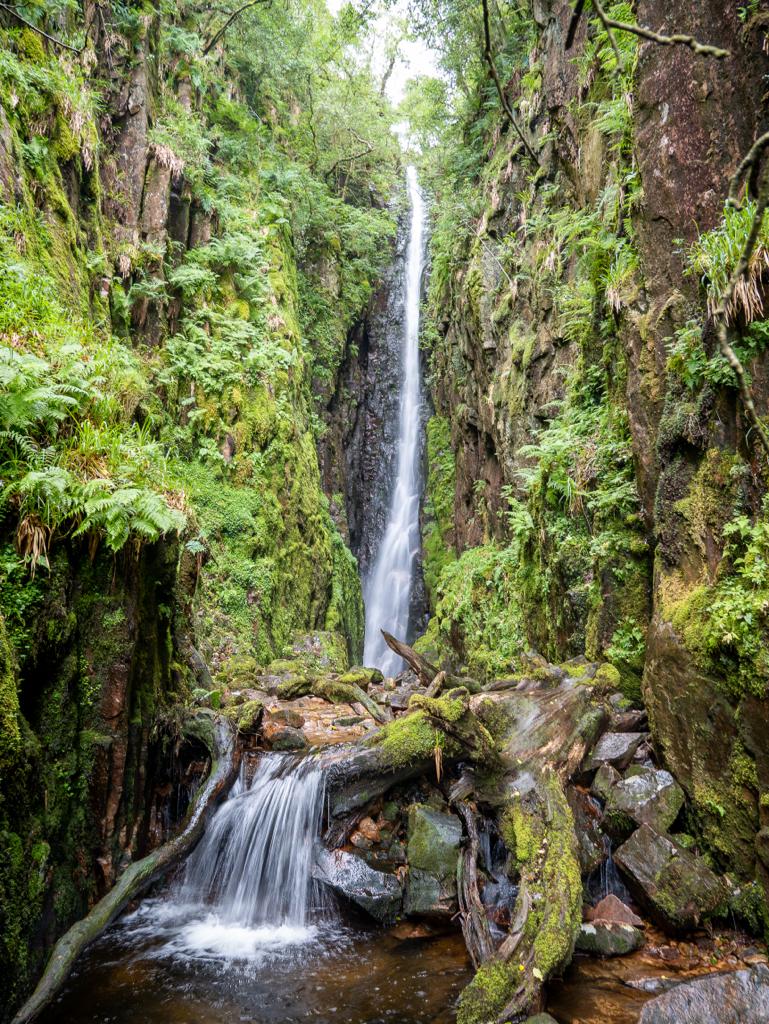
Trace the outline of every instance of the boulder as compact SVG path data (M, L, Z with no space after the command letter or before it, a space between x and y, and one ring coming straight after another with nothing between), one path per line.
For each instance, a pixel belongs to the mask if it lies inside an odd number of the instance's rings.
M627 837L636 825L649 824L656 832L664 832L673 824L684 803L684 792L669 772L651 767L632 771L611 787L605 806L605 828L611 835Z
M578 852L581 874L586 876L599 867L606 857L605 838L600 828L602 811L598 802L583 790L570 785L565 792L572 813L578 844Z
M646 733L634 732L607 732L599 740L588 759L586 765L587 772L598 768L604 764L608 764L620 771L624 770L630 763L637 749L646 737Z
M607 800L611 789L621 778L619 772L608 764L600 766L595 776L590 790L591 794L604 801Z
M374 870L358 856L341 850L328 851L323 849L316 858L315 877L335 891L350 900L381 923L395 919L402 909L403 895L400 882L395 875Z
M643 934L640 930L632 925L613 921L595 921L582 924L576 939L576 950L606 957L613 956L625 955L641 947L644 941Z
M462 827L459 818L454 815L423 804L414 804L409 808L408 831L408 857L410 866L430 873L441 879L455 878L457 862L462 835Z
M526 1019L524 1024L559 1024L549 1013L543 1012Z
M765 1024L769 1019L769 968L761 964L745 970L708 975L680 985L646 1003L643 1007L638 1024Z
M609 894L600 901L596 906L589 909L586 914L587 920L628 924L638 927L643 927L643 921L623 902L615 894Z
M307 740L301 730L288 726L272 723L270 727L264 726L264 737L270 744L272 750L279 751L302 750L308 746Z
M726 905L727 893L724 883L709 869L704 860L676 843L668 835L662 835L645 823L614 853L614 860L625 877L634 896L663 927L674 930L692 929Z
M458 817L422 804L414 804L409 808L407 854L409 866L409 872L405 904L405 913L438 916L452 915L456 907L456 873L462 835L462 827Z

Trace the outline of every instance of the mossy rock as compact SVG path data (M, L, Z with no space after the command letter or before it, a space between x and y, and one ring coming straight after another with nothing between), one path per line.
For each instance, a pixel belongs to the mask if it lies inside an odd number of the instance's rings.
M253 699L229 707L224 711L225 715L233 720L239 733L254 732L258 727L264 708L263 702L258 699Z
M461 823L455 815L437 810L423 804L414 804L409 808L408 827L408 859L410 867L421 870L444 882L455 879L462 833Z
M331 673L345 673L349 666L346 640L340 633L333 631L315 631L311 633L295 635L290 648L290 656L293 661L298 662L308 669Z
M362 667L354 667L336 677L338 682L344 684L356 685L365 690L370 685L378 685L384 681L384 676L378 669Z
M284 679L277 687L276 694L279 699L284 700L292 700L307 696L312 693L315 682L313 679L301 674L291 674L288 678Z
M675 843L671 837L659 833L644 823L615 853L614 859L628 882L634 896L663 927L676 931L685 931L696 927L709 918L723 915L727 908L727 890L722 880L716 876L703 859Z

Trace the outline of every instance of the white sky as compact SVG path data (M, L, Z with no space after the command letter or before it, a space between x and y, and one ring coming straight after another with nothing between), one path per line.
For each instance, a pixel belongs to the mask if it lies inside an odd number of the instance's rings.
M407 80L420 75L431 75L440 76L435 54L421 41L410 41L402 44L400 48L400 58L396 63L387 85L388 98L397 105L403 97ZM374 67L376 72L382 74L385 68L384 47L388 22L406 14L406 0L399 0L388 11L380 16L371 28L371 37L374 42ZM336 14L344 4L345 0L325 0L331 13Z

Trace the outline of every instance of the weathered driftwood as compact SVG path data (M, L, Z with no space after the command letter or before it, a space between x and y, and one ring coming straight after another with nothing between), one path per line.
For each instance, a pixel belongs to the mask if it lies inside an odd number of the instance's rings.
M433 666L410 646L396 638L386 631L382 630L382 635L387 645L407 663L419 678L422 685L428 688L439 673L439 670Z
M498 820L506 845L516 858L519 874L519 890L508 935L497 950L483 962L473 980L460 995L457 1024L474 1024L479 1021L504 1022L521 1019L537 1007L543 982L570 961L581 919L582 887L572 818L559 778L551 771L526 770L510 782L507 802Z
M467 836L467 843L458 863L458 896L461 926L466 945L474 966L477 969L495 954L495 944L491 935L486 910L481 899L478 881L477 862L479 847L479 836L476 820L476 810L466 801L456 801L454 806L463 820Z
M463 929L471 956L480 969L460 997L457 1024L495 1023L522 1019L537 1006L544 981L569 961L581 919L582 890L573 821L563 787L606 726L607 715L594 705L589 688L566 682L559 687L501 694L479 699L494 702L505 723L500 743L505 778L495 793L486 796L495 806L497 823L509 852L515 857L519 887L512 920L504 941L489 954L483 931L482 906L473 889L472 869L473 823L468 821L466 801L455 799L455 805L463 817L468 831L470 859L464 851L469 870L462 896L467 916Z
M14 1018L13 1024L27 1024L35 1020L64 984L76 960L85 947L96 939L130 901L180 861L193 848L204 832L209 810L224 793L233 779L237 763L232 727L226 719L199 710L191 723L191 732L208 746L211 757L211 766L207 780L195 798L182 830L175 838L127 868L110 891L98 902L84 918L74 924L56 943L36 989Z

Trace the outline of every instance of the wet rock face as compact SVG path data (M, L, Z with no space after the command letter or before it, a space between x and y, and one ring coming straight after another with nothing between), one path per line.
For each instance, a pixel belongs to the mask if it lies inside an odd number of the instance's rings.
M710 975L678 986L647 1003L642 1010L638 1024L764 1024L769 1018L769 969L764 965L758 965L748 970L741 970L725 974Z
M694 928L725 905L727 896L724 884L707 866L702 859L680 846L668 836L661 835L648 825L642 825L615 853L614 857L636 899L643 904L662 926L674 931Z
M403 896L401 884L395 875L373 869L360 857L342 850L319 852L316 864L316 877L336 892L350 900L381 923L394 920L402 908Z
M644 768L637 773L616 782L609 792L605 809L605 817L613 833L631 832L635 825L647 824L660 833L671 827L684 803L684 792L669 772L652 768Z

